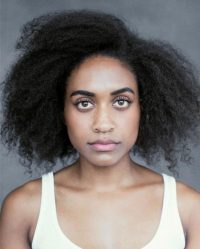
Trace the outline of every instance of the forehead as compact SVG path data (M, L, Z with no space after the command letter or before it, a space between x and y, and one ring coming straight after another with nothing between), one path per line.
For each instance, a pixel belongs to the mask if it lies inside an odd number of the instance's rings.
M67 85L67 90L78 90L82 89L89 90L94 92L105 91L113 91L119 88L126 87L131 87L137 91L137 85L135 76L128 67L119 60L108 56L99 55L94 57L90 57L86 59L76 68L72 72L68 80Z

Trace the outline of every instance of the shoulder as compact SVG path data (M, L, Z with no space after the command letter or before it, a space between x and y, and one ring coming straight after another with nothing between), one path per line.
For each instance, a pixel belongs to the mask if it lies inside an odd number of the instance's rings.
M7 195L3 202L2 208L2 212L4 212L10 209L11 208L16 211L19 209L20 210L27 210L33 206L31 205L35 205L35 202L37 202L40 196L41 188L41 179L35 179L37 180L32 180L28 182L17 188L11 192Z
M0 230L3 236L8 238L11 232L15 231L27 238L28 236L29 230L34 219L38 214L40 205L41 191L41 179L37 179L28 182L17 188L7 195L3 202L1 210L0 221Z
M184 227L187 235L188 241L191 240L193 244L197 239L199 244L200 242L199 235L197 234L199 230L200 226L200 192L199 192L191 187L179 181L177 181L177 195L178 205L181 217L182 217Z
M20 205L20 207L23 207L24 205L24 201L28 201L33 200L33 197L35 197L39 194L41 187L41 179L35 179L37 180L32 180L23 184L15 189L6 196L3 203L3 207L7 207L12 206L16 204ZM26 204L27 206L27 203Z
M178 201L184 212L186 212L190 217L196 213L193 211L200 210L200 192L199 192L193 188L179 181L176 181L177 189L177 197Z

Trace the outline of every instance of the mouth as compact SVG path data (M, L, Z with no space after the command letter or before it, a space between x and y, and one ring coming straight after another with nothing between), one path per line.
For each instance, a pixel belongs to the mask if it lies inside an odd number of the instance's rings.
M96 140L96 141L89 143L88 143L91 148L96 151L100 151L104 152L109 151L113 151L120 143L121 142L117 142L112 140Z

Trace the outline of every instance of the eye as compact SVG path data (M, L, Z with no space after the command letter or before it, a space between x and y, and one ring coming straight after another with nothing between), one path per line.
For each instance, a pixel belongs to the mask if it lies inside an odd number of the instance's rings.
M92 100L85 99L81 99L79 100L75 103L75 105L77 108L77 109L81 110L85 111L83 110L88 110L94 107L93 106L94 104L90 101Z
M123 109L129 107L129 106L132 102L129 98L122 96L118 97L117 97L114 102L113 106L117 107L119 109Z

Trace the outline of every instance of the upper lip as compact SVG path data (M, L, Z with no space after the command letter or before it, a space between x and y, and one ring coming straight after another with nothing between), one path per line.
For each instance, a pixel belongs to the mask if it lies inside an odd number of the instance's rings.
M92 142L87 143L91 145L94 144L101 144L105 145L110 144L116 144L120 143L113 140L108 139L106 140L97 140L93 142Z

